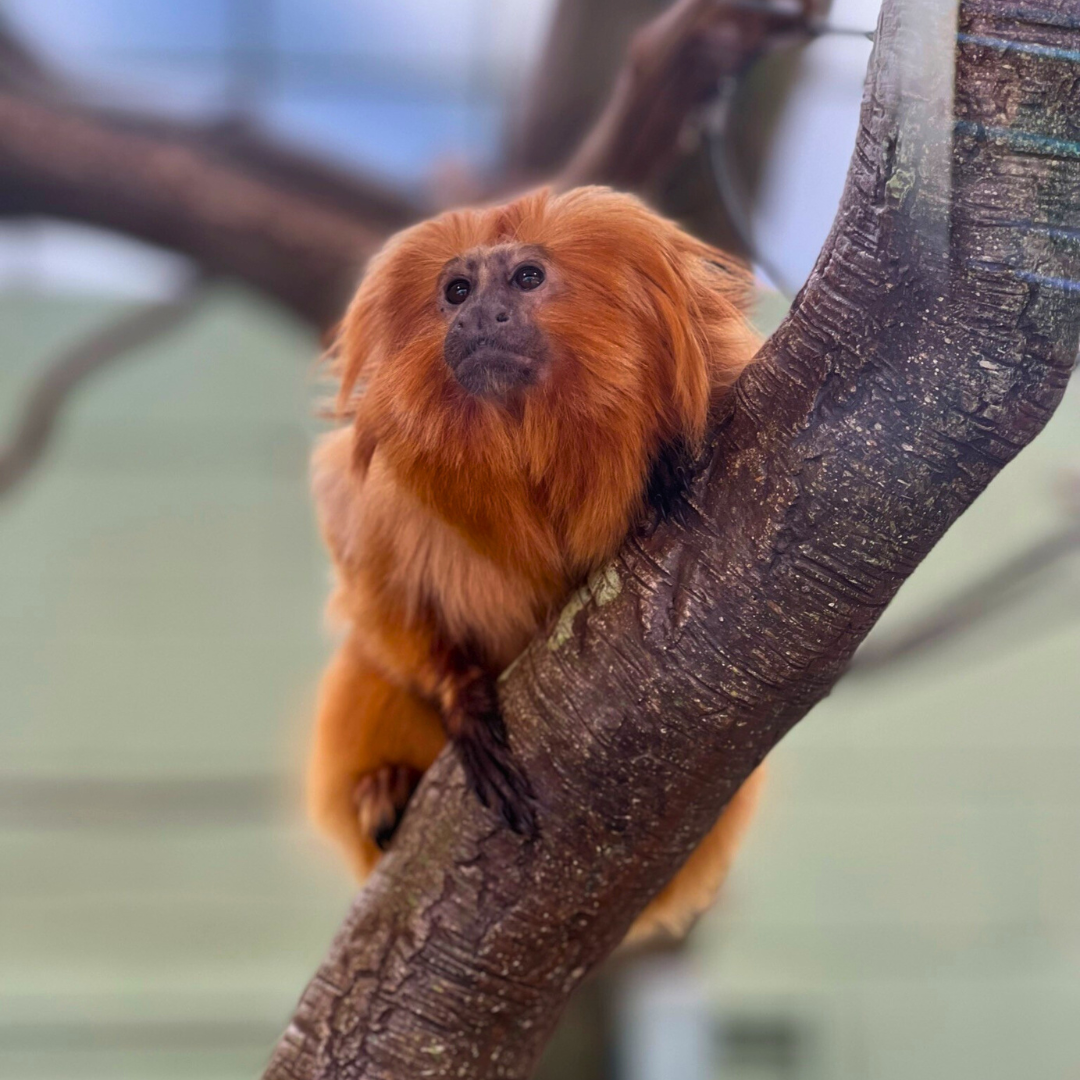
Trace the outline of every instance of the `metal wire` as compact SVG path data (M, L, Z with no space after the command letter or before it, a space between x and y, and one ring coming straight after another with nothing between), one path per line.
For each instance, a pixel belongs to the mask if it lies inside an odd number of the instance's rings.
M752 262L765 273L779 292L790 302L797 291L777 264L758 248L750 221L750 211L730 167L732 155L728 141L729 122L737 88L736 79L726 79L720 83L715 104L706 123L709 162L715 183L733 231ZM762 14L794 18L802 12L801 4L784 0L731 0L731 6L737 9ZM809 24L804 29L808 41L827 36L857 37L874 42L875 32L853 27L833 25L823 21Z
M803 14L803 6L796 0L730 0L727 6L735 10L796 20ZM808 22L804 28L806 35L812 38L828 35L860 37L873 41L875 32L854 27L832 24L822 20Z

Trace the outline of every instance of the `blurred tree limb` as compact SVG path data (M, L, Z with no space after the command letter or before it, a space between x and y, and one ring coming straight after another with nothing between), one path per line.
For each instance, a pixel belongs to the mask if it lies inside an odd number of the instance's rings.
M619 941L632 920L708 829L723 805L770 748L828 692L900 584L990 480L1045 424L1065 390L1080 333L1075 236L1080 220L1080 80L1074 78L1080 35L1071 0L961 0L959 40L949 24L927 36L944 11L938 0L886 0L848 182L830 239L791 312L743 378L712 435L691 490L697 521L629 539L600 589L574 618L572 635L536 640L502 680L501 698L515 746L539 794L542 836L531 846L501 828L467 793L454 756L444 755L426 777L391 851L358 900L303 998L266 1074L270 1080L329 1078L527 1078L572 989Z
M0 23L0 217L34 215L70 218L115 230L187 255L208 275L236 277L272 297L324 331L338 318L364 263L390 232L432 211L434 202L402 196L377 180L336 167L268 138L249 122L227 119L214 125L191 124L88 104ZM723 77L745 71L750 61L783 33L795 30L820 0L797 0L792 14L759 13L714 0L681 0L637 34L611 101L559 183L611 182L641 188L652 182L678 158L677 138L686 119ZM544 178L526 168L531 159L520 138L503 174L486 179L484 187L491 195Z
M599 116L612 89L634 33L667 6L667 0L557 0L546 41L507 134L503 168L512 177L550 177L564 167Z
M195 311L204 294L203 281L198 279L188 285L173 299L144 306L125 314L66 349L45 368L30 392L18 423L7 445L0 445L0 498L13 487L35 464L43 452L54 429L59 413L70 394L89 377L127 354L175 328Z
M560 187L599 182L622 188L640 188L669 170L680 155L680 137L685 119L717 93L718 81L739 78L762 53L800 39L826 6L819 0L802 0L786 10L797 14L778 14L767 3L736 0L729 4L686 0L675 4L636 32L605 108L559 175ZM724 19L716 15L727 8Z
M203 140L177 138L172 122L160 136L149 122L130 126L74 103L54 101L34 95L0 92L0 216L47 215L92 223L189 255L206 274L235 277L271 296L311 323L328 328L340 313L365 257L378 247L385 235L369 222L293 190L210 149Z

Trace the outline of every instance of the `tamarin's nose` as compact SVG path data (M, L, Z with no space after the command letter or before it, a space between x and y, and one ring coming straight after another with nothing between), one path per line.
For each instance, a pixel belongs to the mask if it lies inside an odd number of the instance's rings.
M487 332L495 323L504 324L510 321L510 313L505 307L488 305L482 303L474 305L470 310L462 312L455 322L455 329L461 332L481 334Z

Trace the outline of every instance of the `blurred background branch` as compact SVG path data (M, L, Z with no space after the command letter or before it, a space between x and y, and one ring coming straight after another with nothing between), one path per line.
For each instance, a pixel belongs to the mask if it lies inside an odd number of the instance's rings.
M54 431L59 416L68 398L86 379L135 350L145 346L175 328L194 312L205 293L205 283L200 278L187 286L173 300L149 305L124 315L65 350L43 369L28 397L9 442L0 446L0 499L16 485L40 459Z
M99 225L172 250L193 259L206 273L237 278L272 297L304 319L326 329L338 317L364 262L384 238L380 203L364 216L311 194L311 169L272 170L267 160L280 161L276 152L257 155L255 164L234 151L223 126L191 130L175 122L117 116L113 110L83 106L67 95L19 92L0 92L0 216L47 215Z

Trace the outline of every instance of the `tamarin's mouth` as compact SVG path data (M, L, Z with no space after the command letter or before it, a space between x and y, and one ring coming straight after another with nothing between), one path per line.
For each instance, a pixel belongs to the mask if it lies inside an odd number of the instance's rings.
M536 363L529 357L485 343L466 354L452 369L456 379L468 393L481 397L504 398L515 391L523 389L536 381Z

